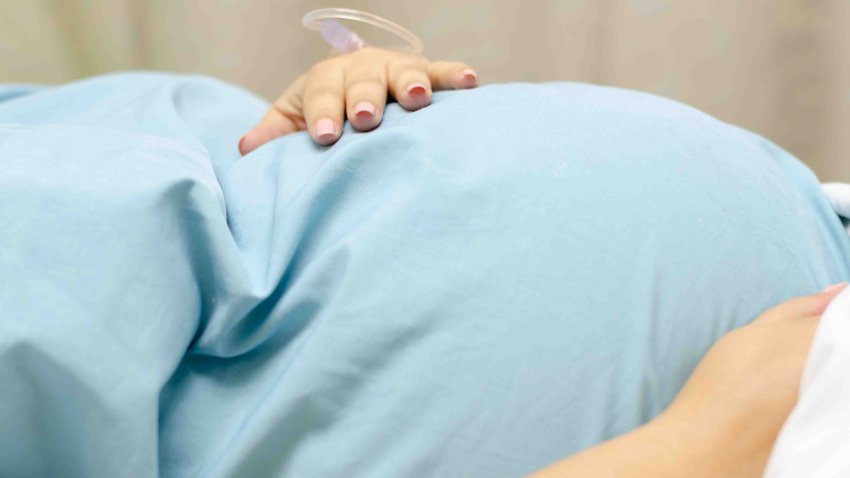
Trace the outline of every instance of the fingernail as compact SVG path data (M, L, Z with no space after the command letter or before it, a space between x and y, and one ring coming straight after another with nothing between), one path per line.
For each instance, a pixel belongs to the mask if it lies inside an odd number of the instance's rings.
M412 96L419 96L427 94L427 88L424 84L420 83L413 83L407 86L407 93Z
M477 75L475 71L471 69L466 69L462 71L463 78L469 81L473 81L477 80Z
M846 282L842 282L826 287L820 292L824 294L828 293L832 293L840 290L846 287L849 284Z
M356 118L362 119L366 119L370 120L374 118L376 113L376 109L374 105L366 101L361 101L355 105L354 110L354 114Z
M333 121L327 118L321 118L316 123L315 128L317 139L323 142L332 141L336 136L336 129Z
M256 128L245 135L240 139L238 147L240 152L243 156L248 154L258 148L262 144L258 141L256 133L252 135L256 129Z
M244 155L248 153L245 148L245 142L247 135L241 138L238 144L238 147L240 154Z

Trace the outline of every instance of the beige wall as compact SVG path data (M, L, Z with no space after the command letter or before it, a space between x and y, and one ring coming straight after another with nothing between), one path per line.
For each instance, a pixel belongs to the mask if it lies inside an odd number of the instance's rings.
M326 46L300 26L300 16L309 9L327 6L345 6L372 11L402 23L424 37L428 57L461 59L475 66L485 82L572 80L623 86L669 96L767 136L808 162L823 179L850 181L850 0L559 0L555 1L441 0L426 2L420 0L324 2L297 0L0 0L0 81L60 82L105 71L140 68L208 73L235 82L271 98L299 73L326 53Z

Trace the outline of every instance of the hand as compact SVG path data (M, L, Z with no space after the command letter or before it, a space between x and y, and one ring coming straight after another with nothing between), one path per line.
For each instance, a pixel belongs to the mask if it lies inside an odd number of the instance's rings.
M692 463L712 463L707 469L714 469L713 476L761 476L780 429L797 401L803 370L820 317L830 302L847 284L837 284L820 293L790 300L765 312L749 325L728 333L709 350L672 404L657 420L666 427L667 443L683 455L693 457ZM713 456L699 461L698 454L709 452Z
M847 284L838 284L819 293L790 300L765 312L750 324L725 335L707 353L670 406L660 415L642 427L577 454L536 473L532 478L581 477L658 478L687 476L695 478L724 477L761 477L779 432L797 400L803 370L820 317L830 302Z
M355 130L368 131L380 125L388 93L406 109L417 110L430 104L433 90L473 88L477 85L477 74L464 63L439 61L431 62L422 57L368 47L352 53L329 58L313 66L308 73L298 78L274 103L260 123L240 140L239 149L243 155L278 137L307 129L312 137L319 145L331 145L341 136L344 114Z

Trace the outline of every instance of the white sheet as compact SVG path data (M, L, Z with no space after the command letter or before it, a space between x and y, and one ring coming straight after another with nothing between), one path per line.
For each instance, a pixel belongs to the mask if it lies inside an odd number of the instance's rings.
M800 399L780 433L765 474L768 478L789 477L821 478L826 477L850 477L850 288L843 291L830 305L823 316L814 340L802 380ZM850 217L850 184L825 184L824 190L837 213L844 218Z

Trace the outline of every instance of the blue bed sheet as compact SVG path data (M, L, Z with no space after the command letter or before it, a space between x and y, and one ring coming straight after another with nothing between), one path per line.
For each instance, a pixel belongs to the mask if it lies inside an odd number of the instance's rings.
M791 156L765 140L674 102L635 92L579 84L501 85L436 94L432 106L411 114L391 104L380 129L364 135L347 130L335 147L316 147L304 133L288 136L240 159L235 145L268 105L243 90L212 79L149 73L131 73L95 78L55 88L0 90L0 384L0 476L69 476L516 477L646 422L667 405L712 341L777 302L848 278L849 244L810 172Z

